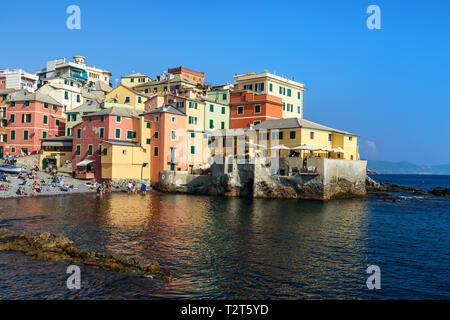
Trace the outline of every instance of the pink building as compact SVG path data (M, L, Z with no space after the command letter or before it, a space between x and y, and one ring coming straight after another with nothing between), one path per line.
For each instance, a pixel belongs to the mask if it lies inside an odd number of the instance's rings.
M7 103L6 113L7 123L6 131L7 141L5 145L5 154L17 156L31 154L39 152L41 148L41 139L54 137L64 135L65 129L65 119L62 115L62 106L54 99L46 95L38 93L29 93L22 91L11 95Z
M151 123L151 151L150 162L151 170L150 177L153 182L158 182L160 171L167 170L175 171L182 170L187 170L187 156L186 118L186 114L179 110L171 106L163 106L150 111L143 114L144 118Z
M83 179L89 179L94 178L99 181L102 179L101 174L101 165L100 146L103 140L116 141L131 141L136 135L136 125L137 127L140 112L132 109L112 107L84 116L82 122L73 127L72 170L81 172L76 177Z

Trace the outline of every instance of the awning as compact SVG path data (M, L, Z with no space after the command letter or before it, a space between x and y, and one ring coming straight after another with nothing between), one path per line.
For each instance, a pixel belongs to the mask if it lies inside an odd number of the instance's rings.
M75 165L82 167L86 166L95 161L96 160L84 160L80 162Z
M44 141L43 143L42 141L42 146L53 147L72 147L72 141Z

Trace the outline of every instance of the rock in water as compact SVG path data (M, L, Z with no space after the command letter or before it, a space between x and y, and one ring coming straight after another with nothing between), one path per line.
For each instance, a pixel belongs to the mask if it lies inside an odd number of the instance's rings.
M134 272L138 274L169 282L173 279L170 271L160 268L159 263L155 260L145 258L136 256L122 256L110 253L98 253L87 250L83 251L75 247L73 241L61 235L57 235L46 232L26 234L27 233L19 233L6 229L0 229L0 251L17 251L41 260L54 261L65 260L72 263L77 263L81 262L86 265L106 270L117 272Z

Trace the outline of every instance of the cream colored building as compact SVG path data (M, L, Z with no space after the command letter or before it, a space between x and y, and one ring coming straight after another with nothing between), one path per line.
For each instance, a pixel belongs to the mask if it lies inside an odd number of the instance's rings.
M283 118L303 118L303 93L306 89L302 83L269 73L265 71L261 73L255 73L249 72L245 74L234 76L234 90L247 90L263 94L268 94L282 99L283 105Z
M151 81L152 79L142 73L135 73L130 75L121 77L121 84L122 84L131 88L136 86L145 84Z
M82 89L79 82L73 80L61 78L54 78L52 79L48 79L46 84L39 88L37 91L41 94L47 95L53 98L60 103L63 107L63 114L65 117L65 112L76 108L83 104Z

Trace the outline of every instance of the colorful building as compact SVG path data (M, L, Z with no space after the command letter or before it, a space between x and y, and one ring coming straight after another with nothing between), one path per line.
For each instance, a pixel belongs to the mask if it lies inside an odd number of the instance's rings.
M37 88L38 78L36 75L28 73L21 69L11 70L6 69L2 69L0 72L0 89L26 90L30 92L34 92Z
M82 122L83 121L83 117L89 114L100 111L105 108L102 105L95 101L89 101L76 108L66 112L66 136L73 136L73 127Z
M192 80L197 83L202 85L204 84L205 74L204 72L200 72L180 66L179 67L171 68L168 69L168 74L177 75L181 75L181 76Z
M69 111L78 107L83 104L82 91L81 83L77 81L69 79L61 78L48 79L47 83L39 88L38 91L40 94L47 95L59 102L59 104L63 106L63 114L65 115L67 111Z
M141 93L122 84L116 87L106 95L105 100L106 101L118 103L127 105L132 106L137 110L145 111L145 102L148 100L149 96Z
M282 99L268 94L258 94L247 90L231 92L230 109L230 129L247 128L267 120L279 119L283 117Z
M77 177L85 179L95 178L97 180L102 180L102 166L101 161L102 145L105 140L114 141L134 142L137 138L136 121L139 120L139 112L133 109L121 108L109 108L90 114L83 116L83 121L73 127L73 141L72 164L72 169L78 171Z
M264 70L262 73L255 73L249 72L243 75L238 75L234 76L234 90L248 90L258 94L265 94L277 97L282 99L283 113L281 118L292 118L294 117L303 118L303 93L305 89L302 83L272 74Z
M135 86L145 84L152 80L147 76L142 73L135 73L125 76L121 77L121 84L131 88Z
M207 98L205 99L199 98L205 105L204 109L205 113L204 118L204 123L205 125L204 130L225 129L229 129L230 119L230 107L228 103L222 103L211 100Z
M22 91L12 94L7 102L7 110L6 114L8 121L6 132L8 142L5 147L5 153L12 155L23 155L37 153L41 148L41 139L64 135L65 127L65 119L62 115L62 107L60 103L51 97L37 93L26 93Z
M72 161L72 147L73 141L72 137L63 136L59 137L56 137L41 139L42 142L40 158L40 168L46 169L50 165L54 166L59 167L63 165L68 161Z
M280 157L286 157L296 155L302 157L309 156L310 152L313 152L315 156L319 156L327 158L353 160L359 160L358 149L358 136L347 132L322 125L303 119L293 118L287 119L269 120L254 126L253 129L257 132L258 144L273 147L276 145L283 145L291 150L280 150ZM305 146L310 147L315 150L311 150L292 149L300 146ZM271 156L271 150L268 150L267 156Z
M7 101L10 94L16 90L12 89L0 89L0 158L4 158L3 157L5 153L5 146L7 142L7 135L6 131L7 123Z
M150 175L151 181L155 183L159 181L159 175L162 170L181 171L186 171L188 167L187 158L188 147L186 133L186 114L183 112L171 106L162 106L162 107L154 109L143 114L144 119L149 121L152 135L150 144L151 148L150 157Z

